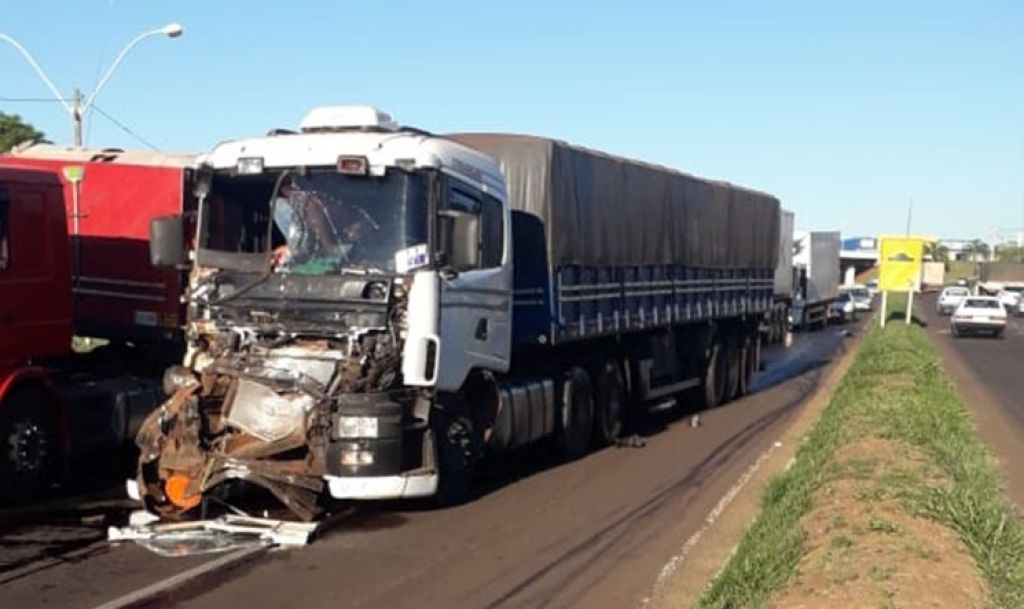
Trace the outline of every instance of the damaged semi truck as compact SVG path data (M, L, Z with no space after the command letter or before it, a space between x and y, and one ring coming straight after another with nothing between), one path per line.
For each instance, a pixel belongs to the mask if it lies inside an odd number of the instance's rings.
M170 399L144 423L137 439L141 452L137 478L128 485L149 510L168 518L191 517L240 486L267 490L300 519L314 519L325 497L348 500L434 496L443 503L466 497L478 462L548 440L570 459L615 439L628 417L682 395L715 406L747 392L759 361L759 324L772 305L779 230L779 202L769 195L541 138L490 134L435 135L397 125L387 114L367 107L330 107L310 111L298 132L275 131L264 137L222 143L199 160L196 176L199 210L194 251L185 252L181 217L160 218L152 223L151 252L156 265L191 264L185 361L165 376Z

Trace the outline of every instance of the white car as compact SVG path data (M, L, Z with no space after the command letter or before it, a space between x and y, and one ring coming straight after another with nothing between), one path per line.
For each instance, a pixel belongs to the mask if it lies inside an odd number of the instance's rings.
M829 307L829 319L833 320L837 320L841 323L845 323L856 320L856 308L854 300L849 291L845 290L839 292L836 298Z
M966 287L956 286L948 286L943 289L938 298L936 304L936 310L939 315L949 315L957 308L964 299L970 296L970 292Z
M1020 306L1022 299L1022 292L1024 288L1015 286L1008 286L999 291L996 295L1003 307L1007 308L1009 310L1015 310Z
M995 337L1001 336L1007 324L1007 314L997 297L971 296L964 299L954 311L951 318L951 333L956 337L962 336L968 333L987 333Z
M849 292L853 300L854 306L857 311L871 311L872 307L872 295L867 287L859 285L854 285L854 286L843 288L845 291Z
M877 279L871 279L866 282L865 286L871 295L873 296L879 293L879 283Z

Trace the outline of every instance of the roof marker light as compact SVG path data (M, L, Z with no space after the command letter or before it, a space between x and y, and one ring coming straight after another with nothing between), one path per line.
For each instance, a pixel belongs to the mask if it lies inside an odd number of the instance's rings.
M368 162L366 157L358 156L347 156L343 155L338 157L337 164L337 169L338 173L348 175L367 175L368 171Z
M242 157L238 159L236 169L238 174L243 175L254 175L263 173L264 167L264 161L263 157Z

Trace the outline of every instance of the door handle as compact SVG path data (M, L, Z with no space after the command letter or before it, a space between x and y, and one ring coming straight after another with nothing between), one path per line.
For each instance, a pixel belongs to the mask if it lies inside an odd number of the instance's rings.
M485 341L488 335L488 318L479 318L474 334L474 338L478 340Z

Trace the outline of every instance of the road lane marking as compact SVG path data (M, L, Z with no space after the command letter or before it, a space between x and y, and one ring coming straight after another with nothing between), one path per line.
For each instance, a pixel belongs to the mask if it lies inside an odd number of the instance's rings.
M93 608L94 609L126 609L152 603L155 599L172 591L218 571L234 567L265 553L269 550L271 546L257 546L228 554L132 592Z
M755 461L727 491L720 499L704 519L704 523L685 543L679 553L668 560L659 572L650 594L641 600L641 609L646 608L649 604L652 598L659 596L666 583L680 567L702 538L751 480L764 463L772 454L776 450L783 446L782 441L774 441ZM795 461L794 457L787 465L787 470ZM729 562L724 561L722 568Z

